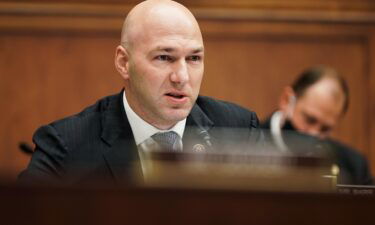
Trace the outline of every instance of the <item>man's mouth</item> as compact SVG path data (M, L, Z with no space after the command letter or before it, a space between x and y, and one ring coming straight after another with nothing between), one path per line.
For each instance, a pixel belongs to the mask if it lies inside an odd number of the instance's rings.
M174 93L167 93L166 95L170 97L177 98L177 99L181 99L186 96L184 94Z

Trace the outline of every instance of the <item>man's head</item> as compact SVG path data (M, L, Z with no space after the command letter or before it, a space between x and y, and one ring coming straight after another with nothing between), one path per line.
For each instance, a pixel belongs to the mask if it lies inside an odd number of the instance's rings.
M198 96L204 69L204 49L202 37L198 23L189 10L177 2L166 0L148 0L139 4L130 11L123 25L121 43L116 49L115 64L117 69L125 81L124 85L127 99L131 108L143 119L159 129L168 129L188 116Z
M286 119L290 121L292 126L298 131L323 138L328 136L333 128L348 109L349 101L349 91L345 81L336 71L331 68L320 66L318 67L314 67L302 73L292 85L285 88L279 102L279 108L285 114Z

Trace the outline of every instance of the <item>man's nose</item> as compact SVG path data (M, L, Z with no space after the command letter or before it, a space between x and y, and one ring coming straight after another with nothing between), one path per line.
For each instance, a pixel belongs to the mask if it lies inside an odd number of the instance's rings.
M185 83L189 80L188 66L185 60L180 60L182 61L177 62L175 66L174 70L171 76L171 81L174 83L184 84Z

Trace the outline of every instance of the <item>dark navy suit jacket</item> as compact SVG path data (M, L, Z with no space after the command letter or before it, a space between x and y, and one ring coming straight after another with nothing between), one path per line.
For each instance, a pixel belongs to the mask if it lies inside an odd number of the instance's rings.
M69 185L82 184L99 181L103 184L118 184L127 183L132 180L132 175L137 173L134 169L139 161L139 157L131 128L123 108L122 92L116 95L106 97L77 114L41 127L34 133L33 140L36 147L27 169L20 174L19 179L20 183L35 184L60 184ZM256 141L262 136L257 129L259 122L255 113L234 104L217 100L207 97L199 96L187 119L185 131L183 136L184 150L191 148L193 143L188 140L201 140L200 130L205 130L210 135L210 139L213 145L220 146L222 139L221 128L228 127L243 128L241 134L236 133L231 136L230 132L226 137L235 141Z
M291 125L287 125L282 128L284 130L283 135L284 140L286 144L290 148L294 151L301 151L307 149L313 151L316 145L320 148L324 147L326 151L329 151L340 169L340 174L338 182L340 184L365 185L369 185L373 184L373 179L366 158L362 155L356 150L337 141L330 139L326 139L322 140L309 135L306 135L296 131ZM267 140L273 139L269 137L271 136L267 130L270 129L270 117L261 123L260 126L263 130Z

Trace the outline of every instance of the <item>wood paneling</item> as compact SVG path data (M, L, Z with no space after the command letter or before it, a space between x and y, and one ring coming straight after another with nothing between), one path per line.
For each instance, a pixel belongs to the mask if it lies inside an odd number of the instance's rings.
M369 132L367 136L369 143L370 149L370 153L369 157L372 168L373 174L375 174L375 119L375 64L375 34L374 30L369 41L369 46L368 51L369 57L367 61L369 64L369 82L366 86L366 87L369 91L369 100L368 104L369 110L368 120Z
M259 29L253 27L258 25L248 22L240 25L236 24L222 24L216 33L212 28L205 38L207 51L206 77L202 92L206 94L236 102L255 110L261 118L266 118L276 107L277 101L283 87L291 83L298 74L308 67L321 64L330 65L342 72L349 84L351 92L351 107L335 133L335 137L359 149L366 155L370 155L369 141L366 134L370 132L368 120L370 116L367 102L369 102L369 88L362 88L368 86L370 79L368 71L369 65L369 42L368 37L355 27L348 25L338 27L334 25L325 25L324 29L318 30L315 24L274 24L262 23L263 28ZM235 32L234 26L240 26L241 32ZM233 30L224 34L229 28ZM365 135L352 135L360 133ZM357 32L348 31L352 29ZM202 26L204 31L204 22Z
M118 42L117 37L119 33L115 35L59 34L47 34L38 32L18 34L9 33L0 35L0 59L1 89L0 101L1 115L0 122L1 126L0 135L1 150L0 155L0 164L2 171L9 173L19 170L26 165L28 158L19 151L17 146L20 141L27 141L31 144L31 136L35 129L41 125L49 122L78 112L86 106L95 102L98 98L121 90L122 82L114 67L114 52Z
M351 92L350 109L335 133L336 138L357 148L370 159L375 174L375 120L375 70L374 66L375 44L375 18L371 1L291 1L287 2L271 1L180 1L190 6L198 18L205 39L206 51L206 70L202 88L202 94L236 102L256 111L261 118L265 118L276 106L277 100L283 86L290 83L300 72L311 65L326 64L334 67L343 73L349 84ZM115 48L119 41L121 26L126 13L136 1L128 1L124 4L93 4L84 4L80 1L68 4L57 1L37 4L32 1L24 1L28 3L0 3L0 118L0 172L13 177L27 164L29 158L18 150L18 141L31 141L31 135L38 126L80 111L84 107L95 102L99 97L118 92L121 88L122 82L114 67L113 61ZM94 3L104 3L97 0Z
M375 3L371 0L287 0L283 1L275 0L217 0L214 1L210 0L176 0L179 2L189 7L210 8L255 8L271 10L289 9L296 10L306 9L311 10L349 10L353 11L357 10L366 11L371 11L375 9ZM112 4L116 5L131 4L136 4L144 0L17 0L17 2L28 3L38 3L49 4L53 3L86 4ZM2 0L2 2L14 2L14 0Z

